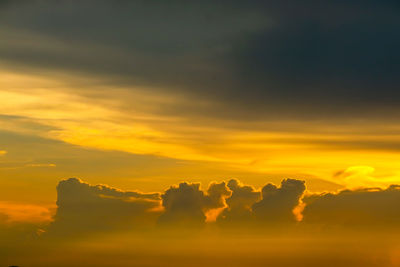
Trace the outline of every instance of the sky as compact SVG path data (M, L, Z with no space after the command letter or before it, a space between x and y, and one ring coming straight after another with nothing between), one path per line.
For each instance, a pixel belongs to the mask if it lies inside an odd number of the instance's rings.
M58 234L68 224L77 231L89 231L86 227L75 228L76 218L91 210L96 214L85 219L91 224L116 211L118 220L153 225L157 221L201 225L205 222L240 225L246 216L263 221L266 216L309 224L362 224L366 221L385 221L387 225L395 224L400 216L391 207L398 199L396 184L400 184L400 96L398 88L400 83L400 28L399 3L393 0L305 1L204 1L46 0L0 0L0 224L26 231L38 228L62 239ZM63 185L72 186L67 195L90 205L70 204L64 219ZM197 200L181 210L180 202L187 203L187 197L175 197L181 190ZM287 181L298 190L287 200L284 188ZM91 188L113 188L122 194L91 192ZM104 228L124 228L106 220ZM243 189L244 197L234 197L233 191ZM168 201L177 202L179 217ZM132 219L126 213L137 213L141 215ZM131 207L130 201L141 203Z

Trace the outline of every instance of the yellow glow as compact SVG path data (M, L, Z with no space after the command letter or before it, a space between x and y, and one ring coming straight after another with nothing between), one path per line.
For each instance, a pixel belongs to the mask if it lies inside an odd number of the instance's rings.
M55 210L55 206L50 207L46 207L35 205L27 204L13 203L2 201L0 201L0 214L6 216L5 223L47 223L52 221L53 211L51 210Z
M194 162L203 162L210 166L217 166L230 174L237 172L252 175L272 174L292 176L315 177L348 187L367 186L385 186L391 183L400 182L400 161L396 152L389 149L375 149L367 145L372 142L395 143L400 141L400 137L391 132L398 125L388 124L377 134L374 125L334 125L327 122L321 127L321 122L314 126L312 122L272 122L274 130L268 130L268 122L264 123L248 125L244 122L233 125L223 121L215 122L188 120L184 115L180 116L159 112L163 105L178 106L182 104L183 99L169 95L151 93L145 88L114 88L98 85L90 81L83 83L81 77L65 77L52 75L52 78L16 73L0 72L0 98L4 100L0 108L0 115L19 118L15 120L0 119L0 129L14 132L20 134L61 141L81 147L110 151L121 151L135 154L150 155ZM51 162L34 162L21 165L29 167L59 167ZM170 169L166 176L179 176L178 170ZM360 149L351 145L358 142L368 147ZM198 173L199 169L187 167L193 173ZM325 129L325 132L315 131L317 127ZM15 169L15 167L0 167L2 169ZM258 179L261 186L266 181ZM0 153L6 159L5 150ZM30 124L39 125L33 128ZM342 175L334 175L340 171Z

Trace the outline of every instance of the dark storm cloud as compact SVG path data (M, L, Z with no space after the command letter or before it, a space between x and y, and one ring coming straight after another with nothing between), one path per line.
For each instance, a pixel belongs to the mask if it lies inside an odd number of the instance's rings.
M393 23L393 18L387 18L379 21L370 18L355 22L340 24L324 24L319 21L305 21L301 23L294 21L289 24L270 31L261 32L248 37L238 52L238 63L241 68L238 73L243 81L243 85L252 86L255 94L265 99L267 97L288 99L289 103L293 104L297 101L309 101L317 103L321 100L334 99L350 103L364 102L373 103L377 101L383 104L397 103L399 95L397 90L400 55L396 50L400 43L400 36L397 23Z
M47 0L19 6L18 10L11 9L3 19L4 26L16 29L1 47L1 55L3 59L44 68L57 68L103 76L118 77L117 83L158 85L166 89L172 86L190 92L194 84L206 88L214 85L216 76L223 74L223 67L220 59L228 40L224 40L239 30L251 27L254 23L246 17L237 16L235 9L222 18L218 15L226 9L221 5L170 2L122 1L83 1L78 4L72 4L68 1L60 1L56 3ZM30 34L33 39L25 37ZM35 45L30 44L30 39Z
M3 38L0 42L0 58L7 64L88 74L112 80L114 84L135 85L150 85L167 92L183 94L190 101L197 99L206 100L216 105L206 110L193 110L194 115L226 116L236 118L240 113L243 118L263 119L267 116L276 117L345 115L361 116L374 113L376 109L392 109L394 115L399 100L398 85L400 34L398 30L400 25L399 6L397 1L309 1L223 1L217 3L213 1L182 2L178 1L87 1L27 1L17 5L4 5L0 19Z

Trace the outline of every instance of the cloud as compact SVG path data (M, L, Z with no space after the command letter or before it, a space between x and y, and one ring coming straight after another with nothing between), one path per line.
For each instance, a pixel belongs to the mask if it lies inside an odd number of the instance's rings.
M396 203L400 203L400 185L392 185L386 189L374 188L366 188L354 190L344 190L337 193L310 194L303 196L306 189L304 181L293 179L284 179L279 187L270 183L264 186L260 192L250 185L244 185L234 178L228 182L212 182L204 192L198 183L183 182L167 189L163 194L155 193L148 194L134 191L124 191L105 185L91 185L76 178L59 181L57 188L57 208L54 217L50 209L38 206L0 202L0 224L3 228L9 225L30 225L29 230L33 233L41 227L46 231L46 236L55 237L59 236L72 237L99 232L108 233L119 231L139 231L150 230L157 225L180 229L202 227L215 220L220 228L248 226L248 223L266 224L279 226L296 221L296 215L302 215L301 225L317 224L331 226L337 225L346 226L369 226L373 225L394 226L400 223L400 215Z
M171 186L162 196L162 204L165 210L159 219L159 223L163 225L178 226L202 226L206 221L206 212L213 209L221 208L225 206L225 198L229 196L230 192L226 186L225 182L219 183L211 183L206 194L200 189L200 184L196 183L188 183L184 182L179 184L179 186Z
M316 195L305 196L303 200L306 205L303 212L304 219L304 223L328 225L339 225L347 227L360 227L364 226L371 227L397 227L400 222L400 213L398 207L400 200L400 185L391 185L385 189L375 188L367 188L351 190L344 190L337 193L327 193Z
M0 262L9 266L11 264L6 264L7 260L14 255L19 255L24 251L31 251L31 245L38 241L40 237L53 218L55 209L51 206L43 206L16 202L4 201L0 201Z
M252 212L251 208L254 203L259 200L261 196L259 192L255 190L252 186L241 184L237 179L232 179L227 183L228 187L232 192L231 196L226 199L227 207L223 211L218 218L218 222L223 223L232 223L246 221L250 220L252 216Z
M86 232L125 229L130 229L134 230L141 227L148 227L154 222L159 213L160 201L159 193L146 194L138 192L120 190L104 185L90 185L76 178L71 178L60 182L57 187L57 211L52 224L49 229L49 234L73 234Z
M348 189L362 188L375 187L382 187L395 183L399 180L396 174L388 175L390 174L383 175L379 175L375 174L375 168L368 166L352 166L343 170L339 170L333 175L333 179L339 183L344 185Z
M292 222L296 220L295 216L293 212L296 207L300 204L300 200L306 188L304 181L293 179L285 179L281 181L281 185L279 188L272 184L268 184L262 188L262 200L254 204L252 207L253 212L256 219L265 222Z
M33 163L31 164L27 164L24 166L29 167L56 167L56 164L50 163Z
M304 162L298 162L298 155L308 154L321 160L319 149L385 150L399 150L398 134L394 133L391 141L386 136L376 137L374 142L361 138L372 128L381 135L383 128L398 129L396 119L387 124L386 118L399 115L396 93L398 64L392 64L398 57L397 31L398 19L389 10L393 3L365 3L362 10L355 8L351 1L339 4L329 1L330 16L321 16L322 7L314 1L305 1L300 4L293 0L286 6L270 0L263 4L245 4L234 1L222 5L211 2L156 4L145 1L127 1L116 4L109 1L80 1L76 5L46 1L26 1L21 5L12 5L4 11L0 19L2 39L0 43L0 53L3 69L23 73L22 77L4 76L1 97L5 99L1 112L10 116L20 116L28 121L42 123L45 130L34 130L42 136L81 146L105 150L117 150L137 154L147 154L177 159L221 162L231 166L264 173L268 170L283 172L290 153L293 172L303 171ZM357 120L363 127L355 135L355 127L320 118L344 115L345 121L359 113L369 120ZM324 171L309 172L312 167L326 169L310 157L304 156L301 160L312 166L305 173L320 176ZM306 113L307 120L286 120L286 115L297 117ZM387 108L393 109L385 119L377 114ZM23 76L43 77L31 85L32 79L24 80ZM244 140L236 137L246 130L250 136ZM252 139L260 132L266 133L262 141ZM345 162L355 156L346 153L345 159L337 157ZM367 79L378 79L381 84L368 83ZM369 123L370 113L379 119ZM252 161L261 163L254 167L247 164ZM377 120L385 127L375 126ZM331 134L318 135L322 130ZM288 131L297 133L285 137ZM277 137L269 136L273 131ZM25 67L14 69L15 65ZM309 116L318 120L309 120Z
M400 22L398 18L398 4L393 1L363 1L363 8L359 8L360 1L328 1L323 5L312 0L299 2L292 0L284 4L274 1L264 1L257 3L245 3L238 1L220 4L210 1L180 3L176 0L168 4L140 1L127 1L116 3L109 1L97 1L95 6L91 1L81 1L73 6L64 1L58 3L48 1L25 1L20 5L6 5L1 18L3 40L0 44L0 55L8 66L20 65L38 70L56 70L66 73L77 73L113 81L122 85L136 86L145 85L175 95L184 95L189 99L203 100L208 103L218 103L215 107L188 111L183 107L179 107L187 113L193 112L198 115L228 116L233 119L254 120L269 117L279 109L279 118L304 116L321 118L328 115L337 116L364 116L377 112L372 106L383 108L390 107L397 111L385 113L394 116L398 115L398 95L397 91L399 47L398 29ZM226 112L234 104L237 108ZM316 108L325 112L314 112ZM193 101L189 101L189 106L193 106Z
M91 266L142 265L158 266L162 265L179 266L197 265L222 266L227 262L240 266L248 265L250 258L254 266L265 266L265 262L272 262L276 266L291 266L295 263L306 266L320 266L326 263L327 255L334 255L328 261L348 266L383 266L398 266L398 227L400 223L400 213L397 205L400 201L400 185L393 185L385 189L369 188L321 194L307 195L302 199L305 204L304 219L299 224L286 226L285 222L294 222L293 209L298 205L305 189L305 182L294 179L284 179L279 186L268 183L260 191L249 185L245 185L234 179L227 182L212 182L206 190L202 190L199 183L184 182L170 187L161 195L157 193L147 194L135 191L124 191L104 185L91 185L75 178L60 181L57 187L57 211L53 221L48 228L44 225L49 219L49 210L39 206L0 202L0 261L23 266L81 266L83 261ZM217 221L200 230L196 227L206 226L207 212L225 209L218 217ZM394 255L395 263L388 265L388 257ZM157 220L160 225L172 227L155 228ZM192 235L193 226L198 234ZM360 255L360 244L364 244ZM323 231L333 229L337 231Z
M25 204L16 203L3 201L0 201L0 224L30 223L39 224L44 224L48 223L52 221L52 212L51 208L42 206Z
M199 183L193 183L183 182L178 185L173 185L162 194L156 193L147 194L133 191L123 191L104 185L90 185L75 178L61 181L57 187L57 211L54 217L54 222L50 225L49 232L54 233L106 231L129 229L133 230L155 226L157 221L159 225L184 228L200 227L211 221L207 216L214 216L221 227L229 225L238 226L243 225L247 222L272 223L288 223L297 221L296 215L303 216L302 224L349 225L360 225L383 224L393 225L400 221L400 214L395 203L400 203L400 185L393 185L385 189L375 188L366 188L354 190L344 190L337 193L310 194L303 196L306 189L304 181L293 179L284 179L279 187L270 183L264 186L260 192L251 186L242 184L237 180L233 179L226 183L211 183L206 191L201 190ZM14 219L20 215L29 217L28 213L24 215L23 209L14 209ZM299 207L304 208L302 214ZM299 214L295 214L295 209Z
M231 192L227 186L225 182L217 183L218 182L214 182L209 185L209 186L207 190L207 194L204 201L206 205L204 205L207 210L210 209L216 209L221 208L226 206L226 198L231 196Z

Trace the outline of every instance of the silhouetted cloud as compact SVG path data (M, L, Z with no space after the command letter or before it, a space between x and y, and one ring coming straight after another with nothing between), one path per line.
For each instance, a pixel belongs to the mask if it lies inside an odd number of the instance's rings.
M183 182L176 186L171 186L163 194L155 193L148 194L134 191L124 191L105 185L91 185L75 178L71 178L66 180L62 180L57 187L57 210L52 223L48 227L44 226L49 220L49 214L47 209L36 207L29 215L21 214L26 207L21 205L20 210L9 210L13 207L6 206L7 212L0 213L0 225L31 224L30 229L34 229L33 225L37 226L37 230L42 228L46 231L48 236L76 236L87 233L152 229L157 224L177 229L205 226L208 212L213 211L220 227L233 227L248 226L248 223L267 224L278 226L297 221L293 210L305 206L300 223L304 225L311 224L351 226L365 226L378 225L392 227L400 224L400 213L397 206L400 201L400 185L392 185L386 189L374 188L368 188L353 190L344 190L337 193L310 194L303 196L306 189L304 181L293 179L284 179L279 187L270 183L264 186L260 192L251 186L242 184L237 180L233 179L226 183L211 183L206 191L201 190L199 183L193 183ZM43 210L47 211L45 219L39 219ZM11 215L16 218L10 220Z
M293 213L293 209L300 204L300 200L306 188L304 181L293 179L285 179L281 181L281 185L279 188L272 184L268 184L262 188L262 200L256 203L252 207L252 209L256 219L266 222L292 222L296 219Z
M138 227L146 227L151 224L159 213L160 201L160 197L158 193L150 194L128 191L123 191L104 185L90 185L75 178L70 178L59 183L57 187L57 211L52 224L49 229L51 234L70 234L96 231L101 230L122 229L126 228L134 230Z
M230 223L246 221L250 220L252 216L252 212L251 208L254 203L259 200L261 196L259 192L255 190L252 186L241 184L237 179L231 179L228 183L228 187L232 192L230 197L226 199L227 207L223 211L218 218L218 222L225 222Z
M207 194L205 197L205 205L204 205L206 209L215 209L225 207L226 203L226 201L225 201L227 197L231 196L231 192L227 186L225 182L217 183L215 182L210 184L207 190Z
M400 185L392 185L385 189L375 188L368 188L352 190L344 190L337 193L326 193L318 195L314 195L306 196L303 200L306 205L303 214L304 217L303 222L308 223L328 225L337 225L356 228L364 226L371 227L385 227L398 227L400 223L400 213L399 209L400 199Z
M224 199L231 194L224 182L220 183L212 183L209 187L206 195L200 188L200 184L196 183L188 183L184 182L179 184L179 186L171 186L162 196L162 204L165 209L164 213L160 216L159 221L160 224L166 224L172 226L200 226L204 225L206 218L205 213L209 210L224 207L225 203Z

